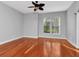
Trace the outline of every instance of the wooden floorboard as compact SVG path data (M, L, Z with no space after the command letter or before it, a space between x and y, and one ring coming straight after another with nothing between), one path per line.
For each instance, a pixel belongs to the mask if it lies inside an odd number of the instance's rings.
M52 38L54 39L46 38L40 38L42 37L36 39L35 37L35 39L33 38L23 38L17 39L13 41L0 45L0 56L3 57L62 57L60 56L65 57L69 57L67 56L74 57L79 56L79 50L78 50L71 44L65 39L60 39Z

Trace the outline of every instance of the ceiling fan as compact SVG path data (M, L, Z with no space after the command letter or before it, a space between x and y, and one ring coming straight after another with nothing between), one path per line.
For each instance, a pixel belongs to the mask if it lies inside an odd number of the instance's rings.
M42 8L46 5L43 3L38 3L38 1L34 1L36 2L32 1L33 6L29 6L28 8L34 8L34 11L37 11L38 9L43 11L44 9Z

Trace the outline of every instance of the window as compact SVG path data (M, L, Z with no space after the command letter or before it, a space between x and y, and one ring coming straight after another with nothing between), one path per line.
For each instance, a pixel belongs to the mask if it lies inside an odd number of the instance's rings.
M55 17L54 19L48 20L45 18L44 21L44 33L48 33L59 34L60 32L60 17Z
M44 32L46 33L50 33L50 20L49 22L46 18L44 21Z

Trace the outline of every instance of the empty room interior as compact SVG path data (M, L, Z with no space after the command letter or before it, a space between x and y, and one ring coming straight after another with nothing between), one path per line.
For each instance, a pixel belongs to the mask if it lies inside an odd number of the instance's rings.
M0 1L0 57L79 57L79 25L79 1Z

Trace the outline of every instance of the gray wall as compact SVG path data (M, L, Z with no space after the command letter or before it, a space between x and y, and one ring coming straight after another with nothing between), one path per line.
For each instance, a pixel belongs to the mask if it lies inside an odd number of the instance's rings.
M67 36L71 42L75 43L76 45L76 21L74 13L77 12L78 8L79 10L79 2L74 2L67 11L67 15L66 12L56 12L52 13L54 12L50 13L45 13L41 14L33 13L26 14L24 15L13 9L8 7L9 6L3 5L5 4L0 3L0 42L3 42L11 39L15 39L14 38L22 36L23 33L23 36L33 37L37 37L39 34L39 36L43 36L47 37L45 36L52 37L66 37ZM54 16L60 16L62 21L61 22L61 35L55 36L56 35L51 35L43 33L43 21L44 17L46 17L50 19L53 19ZM39 24L38 22L39 20Z
M66 18L66 11L64 11L62 12L47 13L41 14L35 13L31 13L24 15L24 34L23 32L24 36L31 37L39 37L37 36L41 37L39 36L44 37L66 37L67 32L66 28L67 30L66 24L67 26L66 20L67 16ZM48 19L54 19L52 18L57 16L60 16L61 18L61 35L55 35L51 34L51 35L43 32L43 21L46 16ZM39 21L39 22L38 23L38 21Z
M14 39L14 38L22 36L23 28L22 29L23 25L23 14L22 14L11 8L10 8L7 6L1 3L0 4L0 43L8 40Z
M69 8L67 11L67 35L69 39L72 43L76 44L76 17L74 13L76 13L78 11L79 7L79 2L74 2Z
M39 19L38 17L39 21L39 36L48 37L58 37L62 38L66 37L67 31L67 25L66 27L67 23L67 21L66 17L67 19L66 15L66 11L61 11L63 12L55 12L47 13L39 14ZM52 21L54 17L57 17L58 15L61 19L61 24L60 31L61 31L60 35L57 35L45 33L43 31L44 27L43 29L43 24L44 18L47 18L48 20L52 19Z
M24 17L24 34L23 32L24 36L29 37L37 37L38 35L38 14L36 13L28 13L30 14L25 14Z

